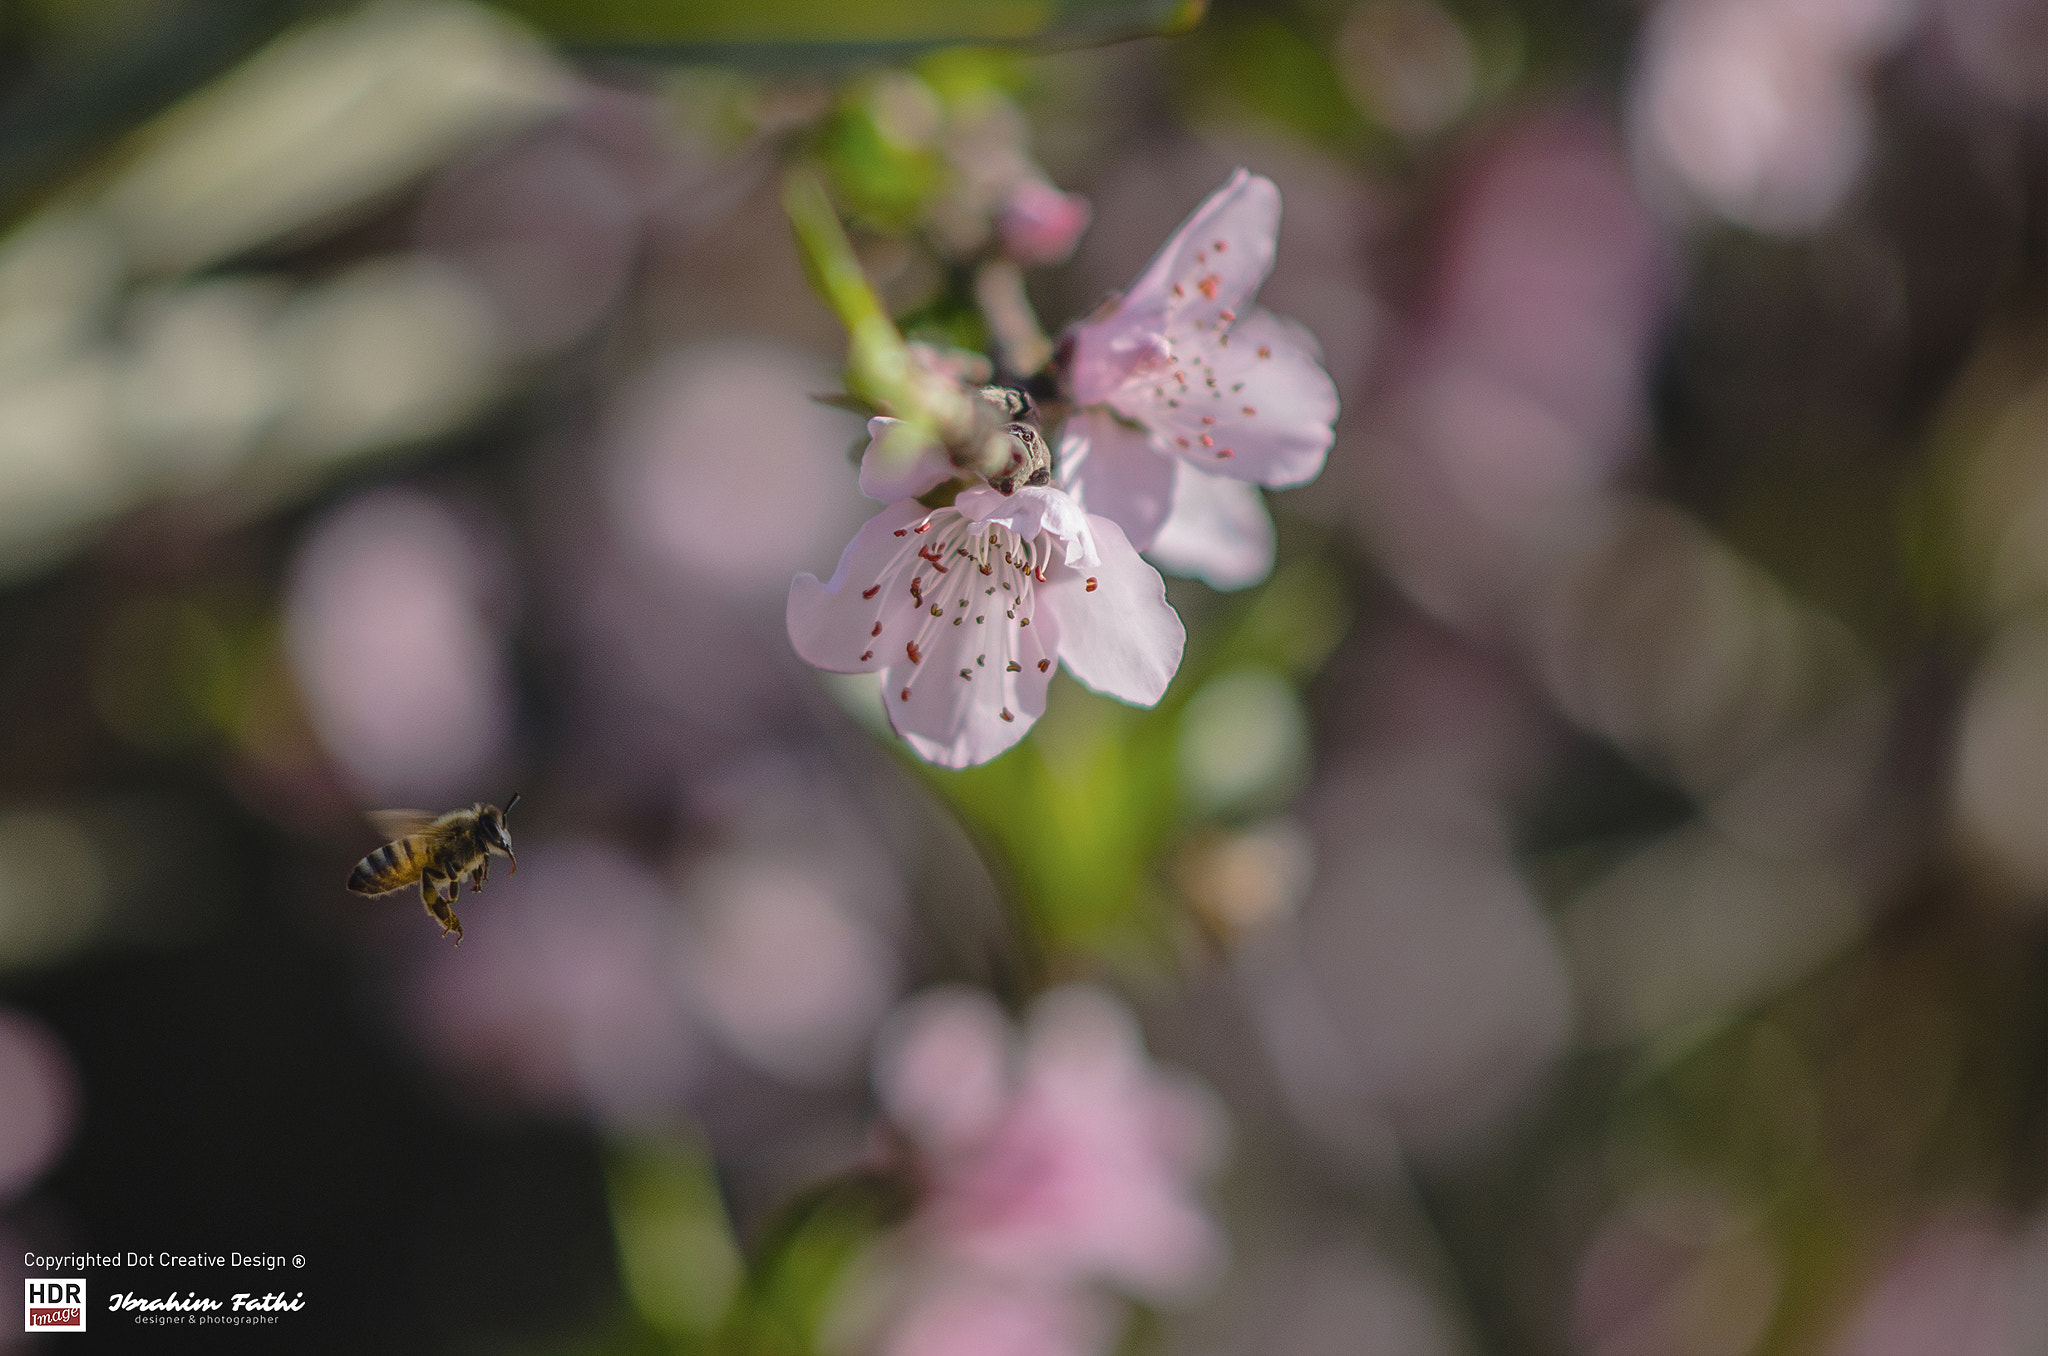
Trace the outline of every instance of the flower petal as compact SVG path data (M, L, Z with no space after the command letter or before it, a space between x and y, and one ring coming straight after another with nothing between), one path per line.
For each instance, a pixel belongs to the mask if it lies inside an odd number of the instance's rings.
M1014 745L1043 713L1061 631L1055 608L1045 606L1042 592L1024 627L991 606L983 613L949 607L921 631L920 661L908 662L903 647L897 646L883 675L883 698L892 726L927 762L958 769L990 760Z
M1178 330L1225 323L1221 313L1246 311L1274 261L1281 202L1273 181L1240 168L1176 230L1124 297L1115 320L1175 334Z
M889 503L916 498L959 473L938 444L915 439L899 420L879 415L868 421L870 442L861 459L859 478L860 491L867 497Z
M847 545L829 584L806 572L793 580L786 608L786 622L794 649L802 659L823 670L841 672L878 671L916 628L919 605L908 590L909 578L918 562L913 544L896 533L921 521L927 512L913 501L892 505L863 525Z
M1103 410L1084 410L1067 419L1059 450L1059 473L1062 485L1085 512L1109 518L1123 528L1128 539L1141 550L1152 544L1173 506L1175 461L1157 453L1143 430L1134 429Z
M1057 612L1060 630L1060 659L1081 682L1096 690L1138 705L1151 706L1160 699L1178 668L1185 643L1185 628L1165 598L1163 579L1134 549L1119 526L1105 517L1090 516L1099 564L1081 567L1054 565L1041 589L1040 617Z
M1278 488L1303 484L1319 475L1332 442L1338 401L1335 385L1322 367L1314 339L1299 324L1260 310L1237 321L1226 333L1205 334L1178 349L1175 367L1127 384L1111 401L1118 411L1148 427L1158 451L1184 458L1200 470Z
M1177 463L1172 513L1145 554L1158 568L1177 575L1197 577L1219 591L1237 590L1262 581L1271 571L1275 556L1275 536L1272 522L1258 489L1241 481L1205 474L1184 463Z

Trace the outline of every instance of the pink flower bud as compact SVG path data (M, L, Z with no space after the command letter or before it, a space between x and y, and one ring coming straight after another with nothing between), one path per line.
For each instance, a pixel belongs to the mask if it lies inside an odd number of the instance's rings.
M1089 200L1077 194L1067 194L1040 180L1024 180L1011 191L998 214L997 230L1004 249L1018 262L1028 265L1050 265L1069 258L1093 214Z

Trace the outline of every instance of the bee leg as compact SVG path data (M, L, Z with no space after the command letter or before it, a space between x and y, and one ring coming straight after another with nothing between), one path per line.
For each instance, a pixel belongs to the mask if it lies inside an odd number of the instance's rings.
M452 883L443 878L423 877L421 881L421 891L423 903L430 916L441 925L444 936L452 934L458 946L463 934L463 930L459 919L452 908L452 899L443 898L442 890Z
M473 892L481 892L482 886L488 877L489 858L487 854L478 864L471 877L471 885Z

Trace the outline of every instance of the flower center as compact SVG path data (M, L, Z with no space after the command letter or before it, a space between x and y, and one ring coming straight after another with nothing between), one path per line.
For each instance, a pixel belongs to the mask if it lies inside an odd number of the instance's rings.
M1023 670L1024 632L1033 622L1037 586L1042 583L1050 545L1026 541L1006 525L970 521L955 509L937 509L918 524L896 530L905 541L863 596L879 599L884 589L907 587L915 625L910 635L885 638L880 606L871 634L876 646L899 643L913 667L896 696L907 703L915 685L938 666L924 662L941 647L961 658L972 652L973 661L959 666L951 680L969 683ZM1036 660L1040 672L1050 667L1049 657ZM862 656L863 663L874 656L873 648ZM1000 716L1015 719L1006 706Z

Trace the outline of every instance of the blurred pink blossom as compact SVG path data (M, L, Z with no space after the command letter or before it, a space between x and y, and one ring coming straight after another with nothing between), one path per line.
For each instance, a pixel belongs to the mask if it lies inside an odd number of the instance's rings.
M1917 5L1911 0L1667 0L1645 25L1644 47L1632 118L1638 152L1654 176L1674 179L1692 198L1722 216L1762 230L1794 233L1815 229L1834 212L1855 182L1867 155L1871 116L1865 84L1872 61L1903 35Z
M1528 117L1495 139L1467 164L1448 202L1440 254L1406 363L1385 392L1357 506L1367 531L1396 582L1427 610L1464 630L1492 630L1524 615L1519 605L1557 571L1560 556L1582 543L1642 438L1649 357L1668 291L1665 246L1636 194L1614 135L1600 121L1575 111L1555 110Z
M503 628L510 620L499 578L468 525L435 500L415 492L384 490L360 495L316 524L292 565L286 608L287 647L314 726L326 748L376 801L434 803L461 798L496 758L511 733L513 697L501 650Z
M1313 337L1292 322L1251 306L1274 260L1281 199L1271 180L1239 170L1182 224L1125 295L1068 331L1063 378L1079 412L1066 423L1059 458L1063 481L1085 506L1118 522L1142 550L1166 535L1173 540L1172 562L1220 587L1244 587L1270 570L1269 534L1241 526L1266 520L1253 484L1282 487L1304 484L1319 475L1334 435L1338 398ZM1225 481L1202 496L1183 492L1195 474ZM1243 558L1249 542L1265 557L1254 571ZM1217 498L1235 500L1217 512Z
M469 933L458 957L416 947L409 1006L424 1046L474 1081L547 1109L586 1109L613 1120L633 1123L676 1106L703 1063L702 1045L684 1005L684 939L672 897L655 876L620 852L597 844L541 841L524 850L521 874L491 883L483 897L470 905Z
M786 618L793 647L804 660L828 672L878 673L891 725L925 760L960 768L990 760L1014 745L1043 712L1053 663L1060 662L1089 687L1141 706L1157 703L1178 668L1186 635L1156 570L1140 558L1115 522L1085 512L1062 490L1024 486L1008 497L984 485L961 493L950 506L929 510L905 497L866 523L849 543L829 584L803 573L791 583ZM875 480L864 459L863 482Z
M1877 1273L1830 1351L1836 1356L2018 1356L2048 1349L2048 1239L2041 1223L2019 1235L1989 1219L1958 1214L1925 1223L1903 1243Z
M1006 252L1021 263L1034 266L1056 264L1070 257L1093 212L1086 197L1063 192L1040 179L1026 179L1012 189L999 211L995 228Z
M1115 1332L1113 1317L1102 1297L1060 1286L1035 1286L996 1282L965 1271L944 1276L920 1289L914 1302L892 1324L877 1347L880 1356L1095 1356L1106 1349Z
M1224 1259L1223 1237L1194 1196L1194 1181L1213 1165L1220 1147L1220 1117L1211 1100L1190 1084L1161 1073L1147 1060L1134 1022L1117 1002L1099 990L1076 986L1053 991L1034 1005L1020 1050L991 1000L973 991L941 990L923 995L898 1014L882 1043L875 1076L884 1107L913 1140L928 1189L912 1229L931 1251L1009 1282L1036 1287L1106 1282L1159 1303L1188 1299L1214 1278Z
M20 1191L51 1164L68 1138L77 1109L76 1080L69 1059L54 1035L39 1023L19 1013L0 1008L0 1203Z

